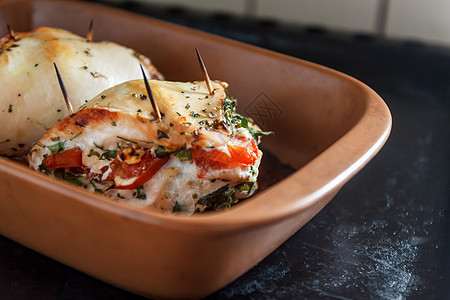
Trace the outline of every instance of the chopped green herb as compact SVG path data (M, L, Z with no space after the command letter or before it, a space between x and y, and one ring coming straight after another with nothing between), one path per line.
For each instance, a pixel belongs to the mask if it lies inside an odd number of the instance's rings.
M75 125L81 127L85 128L86 126L86 125L77 121L75 121Z
M118 138L125 141L130 143L137 144L137 142L135 141L130 140L119 136L116 137Z
M247 129L256 141L258 141L260 136L273 134L273 132L259 130L249 125L248 119L242 116L236 112L236 101L231 99L227 97L223 101L223 114L225 118L226 123L231 130L232 134L234 133L234 130L241 127Z
M167 150L164 146L158 145L157 149L156 149L155 153L158 158L161 158L167 156L169 154Z
M94 145L98 148L102 150L103 150L103 146L101 145L96 144L96 142L93 142Z
M90 52L90 48L87 48L87 49L83 51L87 56L93 56Z
M82 134L82 132L80 132L78 133L71 138L70 137L71 142L73 140Z
M158 145L157 149L155 151L155 155L159 158L165 157L175 152L180 151L180 148L170 149L168 149L161 145Z
M12 110L13 106L14 105L10 104L8 109L8 113L10 113L14 110L13 109Z
M64 144L65 142L63 141L61 142L59 142L50 146L47 146L47 147L50 151L52 155L56 154L61 151L64 150Z
M194 118L200 117L200 114L193 111L191 111L190 113L190 117L191 116Z
M192 156L191 150L189 149L184 149L177 153L176 157L181 161L191 160Z
M250 193L253 189L255 187L255 183L253 182L247 182L240 184L234 187L237 189L241 192Z
M200 198L197 204L203 206L207 210L219 210L230 207L239 201L235 195L235 191L234 188L231 188L227 185L226 185L211 193Z
M39 167L39 171L45 174L50 175L51 173L51 172L47 170L43 164L42 163Z
M55 178L61 179L62 180L79 186L83 185L82 181L81 180L82 177L67 172L63 169L56 169L53 174Z
M114 121L112 122L111 123L112 126L117 126L116 122Z
M136 189L137 193L135 197L138 199L142 200L146 200L146 195L144 189L145 188L141 185L139 185Z
M100 157L100 154L96 151L94 149L90 149L90 151L88 155L87 155L88 157L95 156Z
M95 189L97 187L92 178L90 181L89 179L89 184L91 184Z
M103 153L102 154L99 159L99 160L103 160L108 159L106 160L111 160L116 158L118 154L118 151L116 150L108 150Z
M172 209L172 213L181 212L182 210L182 209L180 204L177 200L173 208Z
M158 130L157 133L157 137L158 139L165 138L169 138L169 137L164 131Z

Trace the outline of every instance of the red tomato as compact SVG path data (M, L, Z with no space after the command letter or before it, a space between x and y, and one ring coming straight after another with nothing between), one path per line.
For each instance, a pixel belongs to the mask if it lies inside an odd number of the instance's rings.
M215 170L222 169L228 169L238 167L239 163L232 158L229 154L221 150L215 149L208 150L202 149L193 149L192 152L192 157L198 167L199 167L203 170L211 169Z
M192 150L192 157L198 167L205 173L209 169L215 170L222 169L230 169L240 167L253 165L258 157L258 149L253 139L247 139L243 137L233 137L227 146L228 152L217 149L208 150L201 148ZM199 177L202 178L206 174L200 174Z
M139 163L129 164L117 158L111 163L110 167L112 170L107 179L108 180L113 180L118 176L122 179L126 180L136 178L131 184L124 185L116 184L115 187L117 189L133 189L140 185L142 185L146 182L150 180L154 175L167 161L170 157L161 158L157 158L152 156L149 152L145 152L140 159Z
M77 148L65 150L45 158L43 162L44 167L48 170L54 170L58 168L74 168L82 166L82 151Z
M228 149L230 154L233 159L238 162L244 166L249 166L254 164L258 157L258 149L253 139L247 139L243 137L237 137L232 140L231 144L228 145Z

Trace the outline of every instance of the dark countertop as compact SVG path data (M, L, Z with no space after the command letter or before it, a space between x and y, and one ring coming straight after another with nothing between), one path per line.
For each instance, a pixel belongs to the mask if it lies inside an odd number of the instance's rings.
M450 49L422 44L412 41L394 41L363 34L345 34L318 28L281 24L268 20L255 20L220 14L203 14L178 8L152 7L127 3L124 8L225 36L321 64L354 76L377 91L390 107L393 118L392 133L384 148L361 172L357 174L319 214L258 265L223 289L209 296L208 299L350 299L354 298L393 299L415 298L422 299L448 299L450 292L450 254L449 183L449 155ZM0 236L0 293L3 299L60 299L139 299L139 297L106 284L39 254L8 239Z

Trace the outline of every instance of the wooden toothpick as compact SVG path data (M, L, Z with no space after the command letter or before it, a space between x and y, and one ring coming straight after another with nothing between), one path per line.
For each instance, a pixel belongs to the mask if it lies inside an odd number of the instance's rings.
M74 113L72 105L69 100L68 97L68 95L65 87L60 74L56 65L56 63L53 63L57 76L60 87L66 104L69 114L71 115Z
M91 42L93 39L93 20L91 19L88 31L86 36L86 40L87 42Z
M143 76L146 89L154 112L158 120L161 121L161 117L162 118L158 107L154 99L151 89L151 88L141 63L140 66Z
M7 26L8 33L11 39L14 39L15 37L15 33L13 29L7 24L6 26Z
M214 94L214 89L213 89L211 80L206 69L205 65L197 48L195 48L199 63L204 77L205 82L209 91L210 95Z

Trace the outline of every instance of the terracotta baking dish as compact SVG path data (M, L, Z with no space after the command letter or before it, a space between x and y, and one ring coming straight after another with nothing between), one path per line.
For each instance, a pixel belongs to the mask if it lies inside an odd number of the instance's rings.
M359 171L380 149L388 137L391 125L391 116L384 102L373 90L353 78L321 66L201 32L105 7L80 2L52 1L0 1L0 24L9 24L17 31L29 30L41 25L60 27L84 35L90 20L94 19L96 40L112 40L129 46L149 56L169 80L188 80L201 79L201 73L196 61L194 47L199 48L213 78L230 82L229 93L238 98L240 111L257 119L264 128L275 131L276 135L264 139L263 147L294 168L296 172L262 192L227 211L197 215L190 217L166 215L126 207L94 194L30 171L24 166L6 159L0 159L0 233L39 252L102 280L130 291L150 297L177 298L199 298L218 290L250 269L286 240L324 207L347 181Z

